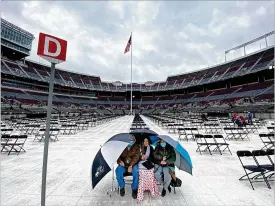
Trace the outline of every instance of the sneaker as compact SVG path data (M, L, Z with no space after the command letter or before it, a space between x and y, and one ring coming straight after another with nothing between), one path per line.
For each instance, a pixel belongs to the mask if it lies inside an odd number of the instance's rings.
M133 190L132 193L132 195L133 199L137 199L137 190Z
M166 190L164 189L163 189L161 195L163 198L166 194Z
M123 196L125 195L125 188L121 188L120 191L120 195Z

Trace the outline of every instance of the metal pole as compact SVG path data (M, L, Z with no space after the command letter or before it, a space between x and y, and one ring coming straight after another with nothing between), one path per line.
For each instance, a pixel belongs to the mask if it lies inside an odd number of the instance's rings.
M268 47L267 38L265 36L266 49Z
M133 98L132 89L132 47L133 43L132 42L133 42L132 33L131 31L131 94L130 93L131 97L131 100L130 113L132 116L132 96Z
M44 149L43 162L42 179L41 198L41 206L45 206L46 190L46 185L47 167L48 153L49 139L50 125L52 106L53 93L54 81L55 67L55 63L51 63L51 72L49 86L49 90L48 103L47 110L46 129L45 134Z

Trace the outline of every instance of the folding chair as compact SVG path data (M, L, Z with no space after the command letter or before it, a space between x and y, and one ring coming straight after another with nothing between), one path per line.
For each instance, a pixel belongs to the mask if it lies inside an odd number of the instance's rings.
M232 156L232 154L229 148L229 143L226 142L223 136L224 135L214 135L214 140L216 141L218 148L222 147L224 146L225 148L221 151L225 151L227 148L230 153Z
M168 133L175 133L175 128L174 124L168 124Z
M210 147L211 148L213 146L214 146L214 150L213 148L212 152L220 151L219 152L222 156L222 153L218 144L213 135L203 135L203 137L205 141L207 144L208 149L211 155L212 155Z
M275 127L274 126L271 126L267 127L267 128L270 133L274 133L275 131Z
M232 131L232 128L234 129L234 127L225 127L224 130L224 131L226 135L226 139L230 140L230 139L234 138L234 135Z
M271 134L259 134L259 136L264 145L264 147L262 147L262 150L266 148L267 149L272 149L270 148L274 147L274 134L270 133Z
M45 133L46 129L42 129L44 128L40 129L38 129L40 130L36 133L34 138L33 141L37 140L36 139L41 142L45 135Z
M265 174L272 173L271 176L274 175L274 164L271 164L274 162L271 162L269 156L268 156L266 151L262 150L253 150L252 153L254 159L258 167L264 169L265 171L263 175L264 180L268 186L269 189L270 187L270 185L268 181L267 177L265 177ZM255 179L259 179L258 177L261 175L258 175L253 178ZM260 158L262 162L264 161L263 159L265 158L265 163L260 163ZM274 151L273 150L273 155L274 155ZM271 152L270 152L269 150L270 154L272 154ZM272 181L274 181L273 178ZM270 176L269 174L268 176Z
M67 129L66 125L61 125L60 130L60 134L64 135L65 133L66 135L66 127Z
M211 155L212 155L209 145L206 141L204 137L204 135L200 134L196 134L195 136L195 140L197 144L198 147L197 148L196 152L199 151L201 155L201 151L207 152L205 151L208 150ZM204 150L201 150L201 147L204 147L205 146Z
M198 134L199 134L199 132L197 128L191 128L192 139L195 141L195 135Z
M273 170L274 168L274 163L271 157L271 156L274 157L274 149L267 149L266 152L267 156L269 159L271 164L273 165ZM270 177L274 176L274 172L268 176L266 177L268 178L272 178Z
M4 143L1 142L1 146L2 146L1 152L3 152L4 148L6 153L7 151L9 156L11 152L16 152L18 156L22 149L25 153L26 152L23 147L26 141L28 136L26 135L13 135L9 137L8 141L7 141ZM8 148L8 149L6 148L7 146Z
M60 129L58 128L53 128L55 129L50 129L50 135L49 135L52 140L54 141L59 140L58 137L57 137L60 131Z
M188 142L188 138L190 135L192 140L193 139L194 141L193 132L193 128L184 128L185 130L185 138Z
M255 164L255 161L253 156L251 152L247 150L243 150L241 151L237 151L237 155L245 172L245 175L238 179L241 180L249 180L250 183L253 190L254 190L253 184L251 183L256 182L253 178L259 174L260 173L264 178L267 183L266 177L264 176L264 172L267 171L263 168L257 167L259 166ZM244 165L242 158L246 158L249 159L251 163L248 165ZM247 173L247 170L251 172ZM251 177L250 175L255 175ZM269 185L268 182L267 185ZM246 177L248 178L245 178Z
M181 127L179 128L178 129L178 133L179 135L178 140L182 140L181 136L184 135L185 136L186 135L185 130L186 129Z
M130 185L133 181L132 173L128 173L127 170L123 175L125 183L125 185ZM120 189L119 184L117 184L117 189L115 188L111 190L113 192L117 190L117 193L119 193ZM113 181L116 179L114 175L114 166L113 169ZM107 192L107 194L109 194L111 198L111 194L112 193ZM113 186L113 183L112 184Z
M244 140L245 138L249 140L250 140L248 136L248 132L247 131L246 132L244 128L240 127L238 127L237 130L238 130L238 134L239 134L241 139Z

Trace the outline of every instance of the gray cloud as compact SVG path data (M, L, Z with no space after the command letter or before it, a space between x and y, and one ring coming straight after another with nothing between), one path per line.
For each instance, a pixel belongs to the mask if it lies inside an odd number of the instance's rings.
M130 81L130 54L123 54L127 42L131 31L133 31L133 81L144 82L149 80L162 81L170 75L202 69L210 65L221 63L224 59L224 51L264 34L274 29L274 1L268 1L241 1L237 2L231 1L193 2L189 1L175 2L151 2L147 1L139 2L116 1L104 2L75 2L69 1L49 2L45 1L35 2L18 2L3 1L2 6L2 17L11 22L33 33L36 37L30 58L37 61L41 61L36 54L38 32L45 32L68 40L68 47L67 62L60 64L59 67L67 70L99 76L104 80L112 81L117 80Z

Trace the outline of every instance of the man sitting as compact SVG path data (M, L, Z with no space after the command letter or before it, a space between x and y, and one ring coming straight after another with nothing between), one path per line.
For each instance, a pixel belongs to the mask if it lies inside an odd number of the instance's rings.
M173 148L169 145L163 140L160 140L160 141L156 146L155 150L153 154L153 160L155 164L155 176L159 183L163 182L163 189L161 195L164 197L166 194L166 190L170 184L172 178L171 177L170 172L174 170L175 166L174 164L176 160L176 154Z
M130 140L130 142L126 149L125 149L116 162L120 165L116 168L116 176L118 183L120 187L120 195L123 196L125 195L125 187L124 174L125 172L132 173L133 178L132 189L132 196L135 200L137 198L138 180L138 167L137 163L139 162L140 155L139 153L140 149L138 143L137 145L136 140L134 136L132 136Z

